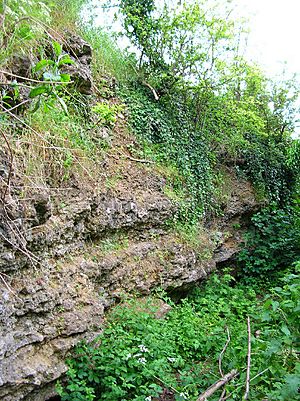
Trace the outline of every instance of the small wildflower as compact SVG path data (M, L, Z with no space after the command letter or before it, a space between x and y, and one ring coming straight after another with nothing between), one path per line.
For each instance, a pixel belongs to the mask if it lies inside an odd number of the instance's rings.
M151 401L152 399L152 397L151 396L147 396L145 399L145 401Z
M139 359L138 357L138 362L144 365L145 363L146 365L146 358L142 357L140 357Z
M177 358L169 357L167 358L169 362L173 363L177 360L175 359Z
M185 400L188 399L188 393L184 392L185 393L182 392L178 395L181 397Z
M130 354L129 352L126 357L126 360L129 360L132 356L131 352Z
M149 352L149 349L144 346L143 344L142 344L138 346L141 352L145 352L143 353Z

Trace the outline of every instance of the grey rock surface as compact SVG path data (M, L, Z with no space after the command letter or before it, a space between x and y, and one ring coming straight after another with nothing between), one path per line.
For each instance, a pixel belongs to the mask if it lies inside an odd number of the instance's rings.
M156 180L150 180L137 196L127 193L115 195L108 191L96 196L88 192L83 195L66 198L62 207L58 208L47 194L39 194L23 207L16 205L9 210L2 210L0 252L0 399L6 401L28 400L33 401L47 400L54 392L54 381L66 372L64 359L73 346L82 338L91 339L98 335L102 326L105 309L109 307L125 293L149 294L152 289L159 286L169 291L187 288L196 282L205 278L219 263L230 259L237 251L242 235L231 227L238 222L242 225L244 217L258 208L251 186L235 186L223 218L201 233L200 247L193 249L179 237L165 228L165 223L174 213L174 206L163 194ZM153 187L149 186L149 182L153 182Z

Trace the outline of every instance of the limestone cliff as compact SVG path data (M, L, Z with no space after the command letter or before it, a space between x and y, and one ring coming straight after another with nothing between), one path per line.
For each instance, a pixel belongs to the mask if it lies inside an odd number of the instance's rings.
M20 195L25 184L17 171L12 174L10 188L0 210L0 322L0 399L6 401L45 401L55 395L55 381L67 371L64 361L67 354L77 342L84 338L88 340L96 337L102 327L105 310L127 293L146 295L154 288L160 287L170 292L186 290L189 286L206 277L209 272L233 257L238 249L244 227L250 217L259 206L249 182L237 179L231 170L226 173L229 179L223 217L208 222L199 233L197 246L192 246L166 224L176 212L176 205L164 194L165 180L158 173L153 166L131 157L126 149L128 144L137 146L133 137L121 125L111 138L110 151L104 154L96 174L92 178L85 168L80 174L75 172L66 184L58 188L45 185L28 192L25 198ZM1 173L3 177L7 176L9 163L5 152L0 154ZM92 86L87 83L84 88Z

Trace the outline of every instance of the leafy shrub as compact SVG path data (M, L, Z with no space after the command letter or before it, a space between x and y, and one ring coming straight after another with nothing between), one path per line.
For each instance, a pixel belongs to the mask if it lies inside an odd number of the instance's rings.
M289 272L284 278L282 286L274 288L263 300L258 299L254 290L235 283L233 278L227 274L222 278L214 275L207 284L196 289L189 297L177 305L165 298L172 309L162 318L156 318L159 302L154 298L148 298L147 301L132 300L116 307L109 316L108 324L100 338L92 344L83 343L77 347L74 358L68 360L69 369L67 387L59 386L58 391L64 401L87 399L142 401L153 400L166 389L173 393L177 401L186 399L193 401L220 376L218 365L220 354L228 338L226 326L231 338L222 360L222 370L226 373L235 367L241 374L226 386L232 400L240 400L244 392L247 349L247 331L246 318L250 315L252 336L251 383L251 399L259 400L267 396L271 401L298 399L296 379L299 371L296 344L299 337L299 327L297 323L300 289L299 277ZM220 394L216 393L211 399L215 401L220 399Z
M296 261L300 254L300 220L299 207L287 207L284 209L278 209L274 204L266 208L252 217L252 225L249 230L245 235L245 240L244 247L239 254L238 259L244 271L249 274L260 275L266 274L266 272L275 272L279 269Z

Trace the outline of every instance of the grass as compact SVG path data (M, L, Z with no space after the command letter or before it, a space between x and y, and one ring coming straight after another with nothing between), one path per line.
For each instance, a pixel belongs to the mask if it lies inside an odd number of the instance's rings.
M103 75L108 74L116 79L118 83L130 81L136 74L133 65L135 64L130 62L129 58L119 49L111 34L105 32L99 28L94 28L90 27L82 32L84 39L90 43L94 51L93 72L94 77L99 83L101 89L101 79Z
M105 254L122 250L128 248L129 244L129 240L125 233L116 233L108 238L101 240L98 245L97 248L99 248L102 255Z

